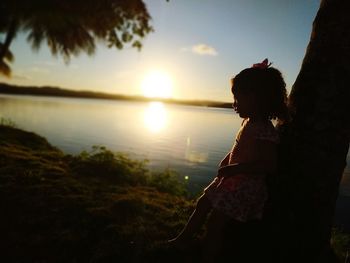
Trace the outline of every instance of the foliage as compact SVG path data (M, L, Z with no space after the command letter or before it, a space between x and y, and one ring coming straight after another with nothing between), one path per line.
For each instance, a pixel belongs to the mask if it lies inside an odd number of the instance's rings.
M0 217L1 242L3 254L1 258L7 262L154 262L145 260L145 256L152 257L154 249L160 246L161 242L176 234L183 226L193 208L193 203L181 196L165 192L167 188L157 186L155 176L150 182L146 179L151 173L146 169L144 161L133 161L123 154L113 153L104 147L96 146L89 152L83 152L76 156L65 155L59 150L49 145L45 139L32 133L6 126L0 126L0 209L6 216ZM157 179L164 180L159 172Z
M151 173L148 177L147 184L150 186L157 188L159 191L166 192L176 195L183 196L188 196L189 192L188 194L187 189L185 181L180 179L180 175L176 172L170 169L166 169L165 171L161 172L155 172Z
M332 233L331 241L331 245L335 253L338 257L341 262L343 262L347 263L350 259L350 235L337 228L333 228Z
M9 118L5 118L1 117L0 120L0 125L4 126L13 127L11 128L16 128L17 126L17 124L10 119Z
M83 176L98 177L101 179L107 179L116 183L137 185L137 184L146 184L146 178L149 172L146 166L147 160L141 161L129 159L126 154L120 153L114 153L103 146L93 146L91 151L82 151L78 156L71 156L69 161L74 173Z
M130 159L128 155L124 153L115 153L102 146L92 146L92 151L82 151L78 156L67 156L66 158L72 170L75 175L106 180L112 183L134 185L143 185L153 187L159 191L181 196L188 196L187 187L185 183L176 172L166 168L163 172L157 171L150 172L146 166L149 160L136 160Z
M24 86L12 85L5 83L0 83L0 93L9 94L21 94L28 95L26 94L42 96L40 95L49 96L65 97L82 98L93 98L106 99L117 100L140 101L152 101L152 98L147 98L143 96L134 95L130 96L129 95L113 94L100 92L84 91L85 90L76 91L55 87L46 86L42 87L30 86ZM227 108L232 109L232 103L219 102L213 101L189 100L181 100L168 98L159 99L157 100L167 103L185 105L201 106L206 107L210 107Z
M90 55L94 53L97 41L105 44L109 47L114 47L121 49L127 44L135 48L140 49L142 45L140 40L153 30L149 23L151 18L145 5L142 0L131 0L125 1L115 0L93 1L95 0L77 1L60 0L62 1L46 0L21 1L19 0L3 0L0 4L0 33L5 35L3 43L0 43L0 72L8 76L11 70L9 64L13 59L13 54L10 52L9 47L16 34L21 31L28 33L27 39L34 50L38 50L45 40L53 55L62 55L67 63L71 56L76 56L81 52L85 52Z
M1 73L5 75L5 76L9 76L11 73L11 69L9 65L9 63L13 62L14 58L14 56L12 52L8 49L6 51L6 49L3 43L0 43L0 53L3 52L3 59L0 59L0 75ZM0 33L1 35L1 31Z

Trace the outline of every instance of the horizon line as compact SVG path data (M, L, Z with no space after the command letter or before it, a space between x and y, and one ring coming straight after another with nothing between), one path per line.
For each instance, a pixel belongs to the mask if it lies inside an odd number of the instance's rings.
M145 101L159 101L167 103L180 104L186 105L201 106L224 108L232 108L232 102L216 101L208 100L182 99L172 98L152 97L148 97L141 95L131 95L111 93L106 92L83 90L75 90L64 88L52 86L27 86L17 85L0 82L0 93L4 94L44 96L61 97L89 98L94 99L126 100Z

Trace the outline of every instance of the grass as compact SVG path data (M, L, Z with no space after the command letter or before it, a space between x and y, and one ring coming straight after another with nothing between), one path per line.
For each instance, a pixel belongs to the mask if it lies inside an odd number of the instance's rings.
M340 261L340 262L349 263L350 261L350 235L346 233L344 233L341 229L335 228L334 228L332 232L331 244L333 249L335 253L338 257Z
M0 204L1 256L7 262L109 262L113 261L124 262L147 262L147 256L154 258L154 249L159 248L161 243L179 232L193 208L194 202L186 197L186 187L176 173L169 171L153 174L146 168L146 162L131 160L125 155L112 152L103 147L97 146L90 151L74 156L65 154L51 145L43 138L33 133L2 125L0 129Z
M77 155L68 155L48 143L46 139L35 134L17 129L12 122L1 122L8 125L0 125L0 218L0 240L1 251L0 259L5 262L121 262L199 262L199 243L193 243L190 250L180 252L166 248L162 242L174 236L182 229L195 204L187 191L185 182L174 172L170 170L154 173L147 170L147 161L132 160L125 154L112 152L102 146L95 146L89 151L84 151ZM345 262L349 252L349 236L335 228L332 237L332 246L341 261ZM251 245L253 240L247 234L247 228L252 229L257 226L245 226L238 229L246 238L247 249L243 252L246 256L252 254L259 254ZM231 244L227 243L227 249L231 252ZM229 234L233 237L237 232Z

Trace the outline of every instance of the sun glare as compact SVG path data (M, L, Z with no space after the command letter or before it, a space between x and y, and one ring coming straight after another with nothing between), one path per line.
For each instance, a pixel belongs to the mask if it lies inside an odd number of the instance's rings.
M168 98L172 97L172 81L169 75L166 73L162 71L152 71L146 75L141 84L141 86L142 92L145 97L154 98Z
M164 129L167 123L167 113L163 103L159 102L151 102L146 109L144 113L144 122L149 131L154 132L152 133L157 133Z

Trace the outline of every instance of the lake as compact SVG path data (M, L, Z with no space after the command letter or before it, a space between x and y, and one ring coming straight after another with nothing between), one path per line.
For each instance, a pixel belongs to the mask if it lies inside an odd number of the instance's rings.
M50 143L67 153L75 154L85 150L90 150L92 145L102 145L114 151L125 152L132 158L149 160L149 169L154 170L163 170L169 168L175 170L184 178L188 178L188 183L192 191L198 191L212 179L216 174L217 165L230 149L242 120L232 109L214 108L166 104L159 102L139 102L91 99L64 98L32 96L4 95L0 94L0 118L11 119L19 128L34 132L47 138ZM341 182L339 205L340 213L347 208L350 198L350 173L348 165ZM347 212L344 216L349 216Z
M217 165L231 147L242 120L231 109L211 108L192 106L170 105L159 102L138 102L92 99L84 99L32 96L0 95L0 118L9 118L20 128L37 133L47 138L50 143L68 153L76 154L84 150L90 150L92 145L103 145L114 151L127 152L133 158L150 160L149 166L151 170L163 170L167 168L174 169L189 180L189 184L207 184L216 174Z

